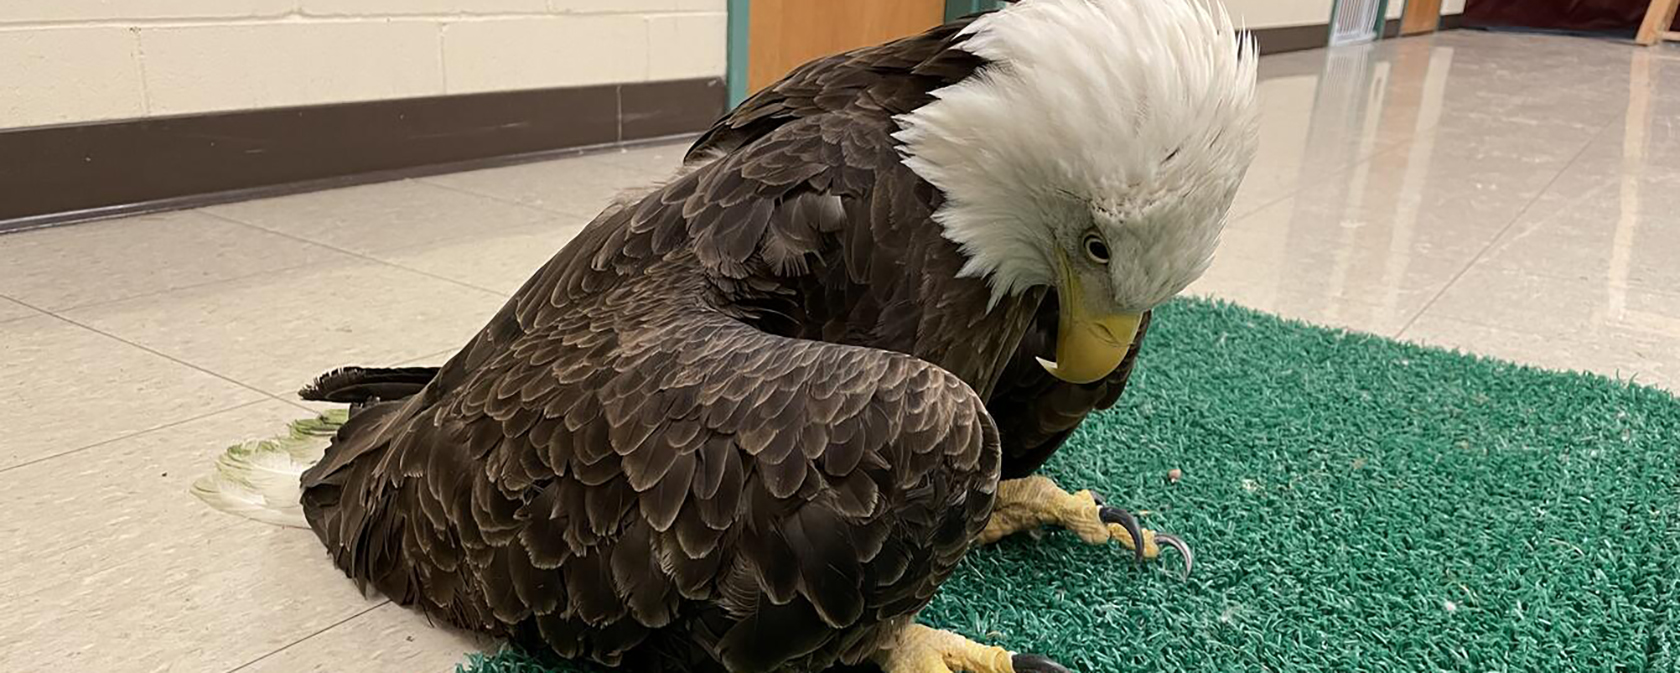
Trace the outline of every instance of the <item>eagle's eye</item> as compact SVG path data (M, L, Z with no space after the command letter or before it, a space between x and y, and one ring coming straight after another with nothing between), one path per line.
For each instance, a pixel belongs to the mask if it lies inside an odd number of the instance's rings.
M1094 233L1088 233L1084 239L1083 244L1085 252L1092 261L1100 265L1106 265L1110 260L1110 251L1106 244L1098 234Z

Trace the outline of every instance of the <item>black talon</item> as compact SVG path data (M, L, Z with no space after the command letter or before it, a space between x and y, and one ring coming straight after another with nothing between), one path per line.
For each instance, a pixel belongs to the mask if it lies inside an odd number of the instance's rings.
M1099 519L1106 524L1113 523L1122 525L1133 540L1136 561L1141 563L1144 559L1144 542L1141 529L1132 515L1124 509L1106 506L1106 502L1100 494L1092 492L1091 496L1099 508ZM1170 547L1178 551L1184 561L1184 569L1183 578L1187 579L1192 571L1194 558L1191 548L1182 539L1172 535L1157 534L1154 539L1158 545Z
M1026 654L1013 654L1010 659L1015 673L1071 673L1067 668L1048 658L1040 655Z
M1118 524L1125 528L1134 543L1135 561L1141 563L1144 559L1144 550L1145 544L1141 529L1133 516L1125 510L1107 506L1101 506L1099 510L1099 519L1106 524Z
M1187 579L1192 571L1194 556L1188 544L1176 536L1157 534L1154 538L1158 545L1171 547L1177 550L1183 558L1184 564L1184 571L1183 578Z

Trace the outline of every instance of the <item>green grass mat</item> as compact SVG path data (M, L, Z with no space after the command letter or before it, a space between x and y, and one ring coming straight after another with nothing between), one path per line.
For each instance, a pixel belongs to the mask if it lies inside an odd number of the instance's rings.
M1068 533L1013 539L972 553L923 616L925 622L1018 651L1045 653L1080 671L1672 671L1680 669L1680 534L1675 453L1680 434L1680 402L1667 393L1594 376L1551 372L1294 323L1229 305L1182 300L1158 312L1137 375L1119 407L1086 424L1045 469L1065 487L1098 489L1116 503L1148 512L1144 525L1184 536L1197 550L1196 573L1182 581L1176 556L1136 570L1118 549L1085 547ZM515 652L465 663L469 673L541 673L550 669ZM1179 484L1163 478L1174 467L1184 471Z

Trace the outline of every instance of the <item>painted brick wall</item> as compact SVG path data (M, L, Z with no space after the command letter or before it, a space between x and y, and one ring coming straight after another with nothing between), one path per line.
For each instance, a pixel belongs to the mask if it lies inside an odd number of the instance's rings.
M17 0L0 3L0 128L393 98L620 82L653 81L724 75L726 65L726 0Z
M1292 26L1329 24L1336 0L1222 0L1229 12L1245 26L1252 29ZM1443 0L1442 16L1462 13L1464 0ZM1402 16L1405 0L1389 0L1385 18L1398 18Z

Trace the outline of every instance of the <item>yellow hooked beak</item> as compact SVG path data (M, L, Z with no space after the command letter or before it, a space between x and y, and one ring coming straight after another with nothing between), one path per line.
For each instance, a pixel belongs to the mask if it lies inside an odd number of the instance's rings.
M1082 384L1097 381L1113 372L1124 358L1136 336L1141 319L1141 314L1127 313L1094 316L1085 305L1085 295L1066 261L1061 261L1062 281L1058 297L1059 320L1056 362L1051 362L1038 357L1038 362L1053 376L1069 383Z

